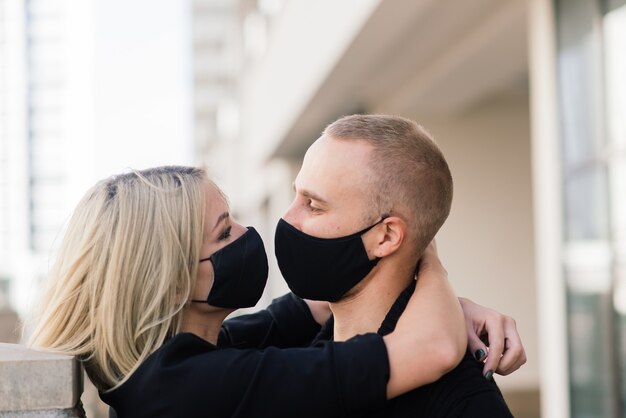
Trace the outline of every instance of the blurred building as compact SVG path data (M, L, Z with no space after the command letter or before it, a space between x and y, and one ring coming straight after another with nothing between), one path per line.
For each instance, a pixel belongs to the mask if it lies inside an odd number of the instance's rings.
M213 156L208 168L212 173L222 173L225 180L235 177L236 167L230 163L233 142L236 141L239 128L239 84L241 69L242 46L239 19L239 3L227 0L193 0L191 4L192 12L193 74L195 156L202 161L202 156L207 155Z
M235 2L201 2L196 4L228 3L238 18L239 35L229 32L230 42L239 43L239 60L231 74L240 76L235 96L239 125L214 135L213 117L207 117L196 138L202 157L231 199L233 209L240 219L259 226L269 253L273 253L273 232L277 221L292 199L292 183L305 151L328 123L343 115L359 112L400 114L417 120L433 133L448 159L456 183L452 212L439 237L441 253L458 293L515 317L530 360L518 373L497 380L517 417L617 417L626 415L626 140L626 50L626 0L431 0L404 2L387 0L291 2L276 0ZM287 290L274 263L266 300ZM195 45L202 45L200 31L196 31Z
M25 117L24 103L25 99L25 70L23 23L23 11L18 2L4 0L0 2L0 290L1 298L8 299L10 283L13 273L13 250L20 244L11 240L15 232L15 227L19 221L19 212L25 210L25 204L21 207L16 203L18 190L24 188L18 177L20 173L19 164L25 160L19 141L25 142L25 125L23 121Z
M92 100L90 78L92 74L91 46L87 35L92 18L88 1L75 5L63 0L0 0L0 292L5 293L18 311L23 313L31 300L38 280L46 273L52 248L75 201L77 187L88 174L93 162ZM70 156L81 154L80 164L70 163Z

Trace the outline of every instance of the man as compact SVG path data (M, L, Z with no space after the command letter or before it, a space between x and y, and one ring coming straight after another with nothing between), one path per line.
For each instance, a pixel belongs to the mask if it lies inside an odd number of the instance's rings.
M342 118L327 127L323 134L308 150L294 184L297 195L276 229L276 254L282 274L294 293L303 298L329 301L333 316L317 338L342 341L358 334L377 332L384 335L392 331L414 288L414 278L418 260L449 214L452 198L452 179L444 157L428 133L416 123L404 118L379 115L355 115ZM372 416L507 417L511 415L492 377L493 373L508 374L525 362L525 354L511 318L505 317L504 336L489 335L492 345L488 348L477 338L470 338L470 348L484 365L468 356L452 371L436 382L388 402L384 410L372 411ZM482 324L468 324L480 333Z

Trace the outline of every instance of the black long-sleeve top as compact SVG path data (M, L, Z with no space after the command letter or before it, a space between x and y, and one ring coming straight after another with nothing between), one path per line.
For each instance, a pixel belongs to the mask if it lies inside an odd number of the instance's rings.
M289 294L275 300L265 311L226 321L216 346L190 333L182 333L173 337L145 360L126 382L112 391L100 393L101 398L115 410L119 418L166 417L256 417L336 417L359 413L385 403L389 368L386 348L381 336L374 334L359 336L343 343L321 342L313 347L305 347L319 330L305 303L295 296ZM295 348L279 348L287 346L304 346Z

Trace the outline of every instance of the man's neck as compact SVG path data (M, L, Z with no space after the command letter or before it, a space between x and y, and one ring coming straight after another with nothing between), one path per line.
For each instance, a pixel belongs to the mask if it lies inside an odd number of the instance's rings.
M392 306L403 290L407 288L414 279L414 269L398 268L390 263L384 265L381 261L363 281L361 287L356 289L353 295L348 295L339 301L330 304L334 319L334 341L344 341L356 335L377 331Z

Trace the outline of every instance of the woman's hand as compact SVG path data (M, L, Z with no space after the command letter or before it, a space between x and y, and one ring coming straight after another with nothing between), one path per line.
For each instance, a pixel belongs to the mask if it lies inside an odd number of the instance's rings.
M469 348L477 360L485 362L483 374L490 379L494 372L503 375L508 375L521 367L527 360L524 348L517 330L515 320L511 317L499 313L493 310L477 304L465 298L459 298L464 314L468 332Z

